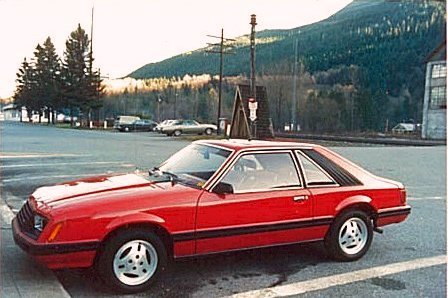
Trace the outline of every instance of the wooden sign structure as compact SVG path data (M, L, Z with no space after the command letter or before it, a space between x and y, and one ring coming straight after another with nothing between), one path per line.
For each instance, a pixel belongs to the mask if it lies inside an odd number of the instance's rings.
M250 85L245 85L239 84L236 90L231 125L229 137L239 139L271 139L274 137L270 118L269 106L266 89L264 86L256 86L256 101L257 103L256 120L253 124L253 128L251 131L251 124L249 106L249 98L251 98L251 92Z

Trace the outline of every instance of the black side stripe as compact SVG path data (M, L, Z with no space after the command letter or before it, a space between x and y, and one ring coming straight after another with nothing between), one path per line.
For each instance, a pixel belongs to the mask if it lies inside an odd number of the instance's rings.
M173 237L174 242L186 241L203 239L223 237L248 234L249 234L278 231L285 230L303 228L326 225L330 225L334 219L331 218L326 218L324 219L310 220L293 222L276 224L270 224L253 226L237 228L231 228L216 230L193 232L182 233L174 234Z
M411 208L403 208L405 209L393 210L389 211L381 212L378 213L378 218L388 217L392 216L403 215L407 215L411 213Z

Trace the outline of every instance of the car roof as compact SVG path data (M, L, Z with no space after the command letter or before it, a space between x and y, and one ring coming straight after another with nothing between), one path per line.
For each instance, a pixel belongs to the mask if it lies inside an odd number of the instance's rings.
M272 141L253 140L241 139L227 139L225 140L202 140L194 142L200 144L216 146L227 148L233 150L256 149L280 149L303 148L308 148L321 147L313 144L305 143L294 142Z

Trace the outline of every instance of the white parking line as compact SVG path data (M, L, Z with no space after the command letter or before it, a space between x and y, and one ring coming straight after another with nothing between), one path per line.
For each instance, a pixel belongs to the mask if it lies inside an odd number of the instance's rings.
M436 196L432 197L411 197L407 198L407 200L411 201L415 201L432 200L446 200L446 197L439 196Z
M38 180L56 178L65 178L86 177L92 177L106 175L112 174L115 172L110 171L108 172L102 173L88 174L84 174L64 175L59 175L41 176L35 177L17 178L3 179L4 184L5 183L23 181Z
M375 267L351 272L340 274L284 285L245 292L233 295L230 297L237 298L260 297L281 297L302 294L308 292L326 289L331 287L338 286L361 281L373 278L424 268L445 264L447 261L447 255L440 255L438 256L418 259Z
M9 225L14 217L14 213L11 210L4 202L2 198L0 198L0 206L1 222L5 223L5 224Z
M122 162L64 162L62 163L50 163L30 164L26 164L6 165L0 165L0 168L18 168L27 167L25 168L34 167L46 167L51 166L51 167L63 165L99 165L118 164L122 164ZM123 165L126 166L130 166L127 164Z
M0 159L11 159L30 158L41 158L60 157L75 157L84 156L86 155L72 154L22 154L18 153L20 154L14 154L6 155L0 154Z

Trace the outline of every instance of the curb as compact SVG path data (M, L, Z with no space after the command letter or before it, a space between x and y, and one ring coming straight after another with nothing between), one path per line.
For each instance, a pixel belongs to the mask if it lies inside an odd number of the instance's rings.
M14 242L11 231L11 222L14 217L14 213L7 205L4 199L0 197L0 212L1 233L0 242L1 246L0 257L0 275L1 287L0 296L5 297L67 297L71 297L59 282L52 271L39 265L29 258ZM6 257L15 259L14 263L4 261Z
M1 219L0 224L1 222L1 228L3 228L10 227L11 225L12 219L14 218L14 214L10 208L7 205L3 198L0 198L0 209Z
M446 146L446 140L434 140L412 139L386 138L360 137L341 136L329 135L323 135L301 134L279 133L275 133L275 137L294 139L319 140L329 141L346 142L359 143L378 144L387 145L410 146Z

